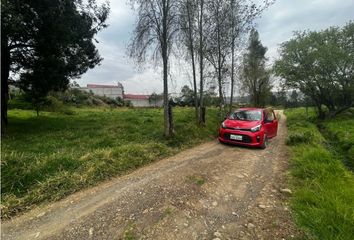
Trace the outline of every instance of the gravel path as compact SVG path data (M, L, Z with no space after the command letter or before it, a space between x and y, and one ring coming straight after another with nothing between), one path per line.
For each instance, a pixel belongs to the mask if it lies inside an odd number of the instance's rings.
M215 141L209 142L147 166L123 177L117 178L93 188L74 194L61 201L34 209L23 215L2 223L2 239L155 239L287 239L296 238L300 233L294 228L289 211L286 205L287 191L283 191L287 164L285 115L282 115L279 126L278 136L270 142L270 146L265 150L254 149L224 145Z

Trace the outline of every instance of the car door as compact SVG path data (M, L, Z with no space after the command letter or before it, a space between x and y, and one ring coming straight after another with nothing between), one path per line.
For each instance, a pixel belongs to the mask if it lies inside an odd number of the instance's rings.
M274 118L273 123L273 135L274 133L273 137L277 136L278 126L278 118L277 120L276 115L274 111L272 110Z
M265 110L265 116L264 125L266 132L267 136L270 138L276 136L277 122L276 118L275 120L275 115L273 110Z

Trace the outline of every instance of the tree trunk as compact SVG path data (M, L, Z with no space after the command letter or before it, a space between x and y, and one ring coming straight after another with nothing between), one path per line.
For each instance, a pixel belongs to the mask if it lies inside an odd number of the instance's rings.
M170 137L173 133L173 129L171 129L169 109L169 105L168 88L168 64L167 51L165 50L161 51L163 52L163 85L164 93L163 91L164 97L164 132L166 137Z
M196 123L198 124L199 119L198 106L197 86L196 79L195 59L194 54L194 49L192 31L193 31L192 24L190 8L190 2L187 3L188 18L189 36L189 41L190 47L189 45L191 55L192 63L193 82L194 92L194 101L195 111Z
M234 10L234 0L231 1L232 20L232 32L231 53L231 92L229 109L229 113L231 113L233 105L234 84L234 75L235 55L234 57L235 51L235 29Z
M218 67L217 71L218 75L219 95L219 110L220 118L222 118L223 106L224 101L223 97L222 84L222 77L221 70L222 72L221 59L221 49L220 28L220 24L221 23L217 22L217 37L218 55ZM217 17L217 21L219 19L218 15Z
M163 14L162 25L163 23L162 30L161 51L163 63L163 73L164 105L164 133L166 137L170 137L172 136L174 132L173 127L173 119L171 118L172 114L169 110L168 84L168 37L167 30L168 32L167 26L168 6L168 1L164 1L163 4Z
M219 61L218 72L218 80L219 90L218 88L219 92L219 113L221 117L223 117L222 114L224 101L222 87L222 83L221 66Z
M200 94L199 113L199 125L201 126L205 126L205 122L202 115L203 111L203 104L204 106L203 99L203 57L204 59L203 52L203 16L204 0L199 0L201 1L200 6L199 26L199 52L200 78Z
M318 115L319 119L324 119L325 118L325 114L322 109L321 103L318 103L316 104L317 106Z
M9 96L8 82L10 67L10 51L8 47L4 46L5 40L7 43L6 39L2 39L1 56L1 133L5 133L5 128L8 122L7 113L7 108Z
M231 113L233 105L233 101L234 87L234 50L235 52L234 47L234 40L232 40L232 44L231 49L232 53L231 60L231 94L230 99L229 112Z

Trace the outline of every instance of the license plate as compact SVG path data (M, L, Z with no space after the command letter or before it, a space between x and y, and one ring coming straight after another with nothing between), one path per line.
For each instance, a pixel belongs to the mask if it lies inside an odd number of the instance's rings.
M242 140L242 135L232 135L231 133L230 138L230 139L235 140L243 141Z

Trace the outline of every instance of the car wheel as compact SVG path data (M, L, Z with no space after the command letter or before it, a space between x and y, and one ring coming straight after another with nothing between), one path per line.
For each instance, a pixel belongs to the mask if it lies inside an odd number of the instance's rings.
M268 139L267 135L264 135L264 138L263 143L261 147L262 149L266 149L269 143L269 139Z

